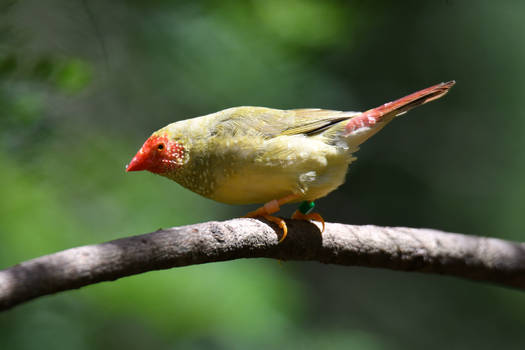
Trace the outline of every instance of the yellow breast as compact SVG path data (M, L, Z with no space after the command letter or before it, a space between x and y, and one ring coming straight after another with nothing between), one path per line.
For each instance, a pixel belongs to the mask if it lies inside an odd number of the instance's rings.
M250 141L250 149L257 151L246 154L242 145L229 145L228 149L233 149L237 146L239 150L233 153L232 158L229 162L229 173L224 176L218 176L214 190L208 197L217 201L233 204L263 203L292 194L301 194L296 201L313 200L324 196L335 189L344 182L345 177L348 166L352 159L347 152L332 145L328 145L320 138L313 138L300 135L278 137L268 140L260 140L260 145L253 147L254 140Z

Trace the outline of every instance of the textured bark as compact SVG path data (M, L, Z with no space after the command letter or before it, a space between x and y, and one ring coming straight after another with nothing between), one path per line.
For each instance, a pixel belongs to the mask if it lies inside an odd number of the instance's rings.
M525 243L517 243L496 239L441 232L436 230L395 227L359 226L327 223L325 232L321 235L318 226L308 222L288 220L289 235L280 245L274 226L255 219L236 219L223 222L210 222L161 230L147 234L120 239L104 243L74 248L30 260L0 271L0 309L7 309L21 303L41 296L148 271L211 262L247 258L267 257L283 260L306 260L332 264L386 268L397 270L444 274L507 285L525 290Z

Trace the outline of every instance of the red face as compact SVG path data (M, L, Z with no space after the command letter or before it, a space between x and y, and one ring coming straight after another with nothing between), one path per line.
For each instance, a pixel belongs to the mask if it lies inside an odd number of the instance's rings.
M169 140L166 136L153 136L148 139L127 166L125 171L134 171L147 170L154 173L163 174L173 171L179 168L183 165L185 149L179 142Z

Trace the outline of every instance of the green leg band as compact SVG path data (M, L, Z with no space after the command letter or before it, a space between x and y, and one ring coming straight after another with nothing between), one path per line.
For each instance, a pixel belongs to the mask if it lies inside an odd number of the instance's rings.
M315 206L315 203L312 201L305 201L301 203L298 209L302 214L306 215L312 211Z

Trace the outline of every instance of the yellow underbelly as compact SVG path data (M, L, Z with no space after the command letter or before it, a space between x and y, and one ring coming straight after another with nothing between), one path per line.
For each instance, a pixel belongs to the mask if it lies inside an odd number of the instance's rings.
M290 162L290 164L273 165L265 164L252 164L237 171L217 184L215 190L209 197L214 200L230 204L242 204L265 203L272 200L282 198L291 194L297 194L301 195L294 202L308 200L312 201L325 196L344 182L350 158L346 155L330 155L322 161L316 161Z

